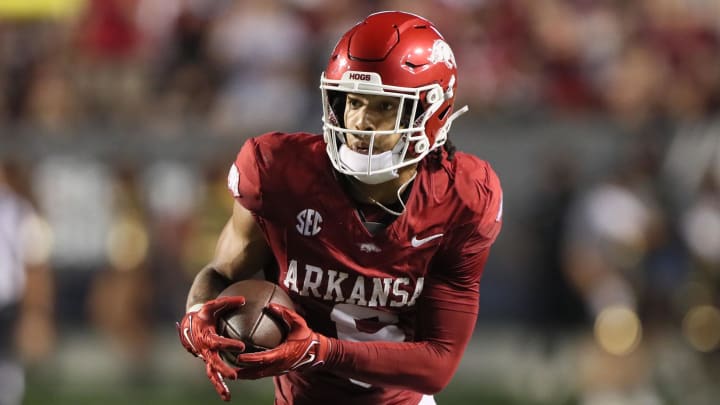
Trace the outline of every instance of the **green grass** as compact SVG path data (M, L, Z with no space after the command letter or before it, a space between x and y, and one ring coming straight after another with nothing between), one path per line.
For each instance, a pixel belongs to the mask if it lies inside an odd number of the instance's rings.
M50 382L34 382L29 385L24 405L166 405L223 404L210 385L154 384L138 384L109 387L105 386L67 389ZM464 387L455 387L437 395L436 400L439 405L456 405L479 404L502 405L550 405L525 399L515 398L507 393L495 392L466 386ZM232 382L233 403L248 405L269 405L273 403L272 386L268 386L261 390L254 386L250 389L243 389L242 384ZM555 403L551 405L570 405L576 402L568 402L564 404Z
M207 387L193 386L148 386L96 387L79 390L75 389L70 390L51 385L30 385L26 394L24 405L165 405L223 404L208 382ZM245 405L264 404L272 404L272 391L260 392L252 390L246 392L233 386L233 402Z

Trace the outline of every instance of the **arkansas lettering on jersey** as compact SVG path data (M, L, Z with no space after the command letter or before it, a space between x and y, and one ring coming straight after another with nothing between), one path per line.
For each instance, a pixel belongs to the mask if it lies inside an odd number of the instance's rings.
M478 310L479 283L482 268L462 259L486 251L495 240L501 228L502 194L498 177L487 163L471 155L457 152L454 161L421 162L407 199L405 212L383 230L372 234L365 227L357 213L355 203L345 192L327 157L322 136L305 133L271 133L247 140L230 170L228 186L235 199L254 214L275 256L279 269L278 279L272 280L286 290L312 329L328 336L357 341L413 341L415 336L416 306L421 299L432 300L439 307L476 314ZM276 397L291 403L331 403L340 399L347 404L394 403L418 403L421 394L398 389L378 387L333 375L331 371L290 373L276 379ZM434 286L444 284L459 285L464 294L450 293Z
M326 301L372 307L401 307L414 305L422 290L425 277L419 277L414 284L414 289L410 295L407 290L411 280L407 277L394 278L390 277L374 277L366 281L364 276L331 270L327 270L311 265L305 265L304 279L298 282L298 265L297 260L291 259L289 266L282 284L287 290L297 293L302 296L310 296ZM366 289L366 284L371 285L370 289Z

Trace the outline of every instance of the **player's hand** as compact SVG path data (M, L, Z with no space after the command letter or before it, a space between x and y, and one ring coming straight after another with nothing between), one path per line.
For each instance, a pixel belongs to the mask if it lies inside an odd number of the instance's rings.
M236 296L232 297L223 297L206 302L199 310L186 313L181 322L176 324L180 340L187 351L205 361L207 375L216 390L223 400L230 401L230 392L224 380L238 378L236 369L227 364L219 355L219 351L243 352L246 348L243 342L218 335L216 329L217 317L225 311L237 308L245 304L245 297Z
M284 374L290 371L301 371L309 368L323 365L330 350L330 339L311 330L301 316L294 311L282 305L271 303L266 310L272 314L283 319L289 328L289 332L285 341L275 348L260 352L239 354L236 362L243 367L237 370L237 377L241 379L255 379Z

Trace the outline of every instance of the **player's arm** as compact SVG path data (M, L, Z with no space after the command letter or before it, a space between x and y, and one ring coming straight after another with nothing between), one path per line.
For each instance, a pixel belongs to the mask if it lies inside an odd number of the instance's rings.
M177 327L180 340L184 347L192 354L202 359L205 363L207 376L223 400L229 401L231 397L229 389L225 383L224 378L237 379L237 371L222 360L218 351L224 350L242 352L246 348L241 341L219 336L216 329L217 317L223 312L244 305L244 298L239 296L216 298L219 293L232 282L251 277L265 265L270 255L270 249L252 213L235 201L232 215L220 235L212 261L195 278L190 289L186 303L187 311Z
M228 187L234 199L232 215L219 236L214 256L210 263L198 273L193 282L187 298L186 309L197 308L201 304L215 298L220 292L232 282L250 278L267 264L271 256L269 247L257 220L262 211L261 170L257 156L258 152L257 140L250 138L243 145L230 169L228 176Z
M480 277L489 254L489 247L462 258L455 263L441 262L434 264L437 274L428 278L426 288L418 302L415 342L356 342L341 340L332 340L333 347L327 357L327 366L335 373L374 385L399 387L427 394L439 393L449 383L457 368L475 327L478 312Z
M263 209L263 178L271 177L263 160L258 158L260 147L256 139L250 138L243 145L228 173L228 187L235 201L232 215L220 234L213 259L196 276L189 291L186 303L186 313L178 326L179 337L184 347L191 353L204 360L208 377L221 397L226 401L230 399L230 393L223 378L237 379L237 371L220 358L219 351L244 352L245 346L241 341L219 336L216 329L217 319L225 311L233 310L245 304L244 296L232 296L216 298L220 292L233 282L249 278L270 262L271 252L260 226Z
M220 292L232 282L250 278L267 264L271 256L270 249L254 215L239 203L235 201L232 215L221 232L216 247L214 256L210 263L198 273L193 282L187 298L186 309L197 308L198 305L215 298Z
M378 386L400 387L427 394L435 393L443 389L452 378L474 329L478 312L479 288L480 275L489 254L489 247L472 254L464 254L456 263L438 262L435 266L437 274L427 279L424 293L418 301L416 334L414 342L390 342L386 341L360 342L330 338L311 331L302 318L292 310L274 304L270 304L270 310L285 320L291 331L283 345L265 352L241 354L237 360L249 366L238 371L238 378L253 379L282 374L294 370L304 371L309 368L325 368L338 375Z

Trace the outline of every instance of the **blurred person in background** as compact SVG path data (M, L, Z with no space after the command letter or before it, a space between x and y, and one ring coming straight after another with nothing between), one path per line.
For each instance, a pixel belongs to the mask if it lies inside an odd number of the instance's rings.
M107 238L110 232L113 216L113 183L112 172L108 165L91 156L78 157L69 152L62 154L58 153L46 156L36 162L32 174L33 191L38 203L38 207L52 228L54 237L53 249L49 261L56 275L57 299L55 303L56 315L63 327L72 327L84 324L87 320L88 299L94 280L98 274L108 269Z
M49 251L49 231L47 226L37 214L29 201L19 192L17 171L13 170L4 162L0 161L0 405L21 405L25 385L23 364L34 364L46 359L53 349L55 338L53 311L53 283L47 263Z
M308 114L309 96L305 83L307 78L305 71L308 65L305 46L310 36L302 19L283 0L249 0L232 3L215 22L208 34L208 49L210 59L214 61L224 76L224 84L217 94L210 122L222 133L231 133L240 129L253 133L272 126L279 129L289 128ZM292 105L296 108L279 109L275 107L282 104Z
M720 163L712 164L703 177L698 191L695 198L682 214L680 222L682 234L693 259L696 281L709 287L720 285L720 174ZM700 300L707 300L704 304L717 304L720 299L720 294L711 288L708 292L699 296Z
M631 141L628 152L619 158L620 162L611 177L591 185L580 193L570 206L563 241L562 252L565 275L584 303L586 318L592 326L592 339L582 344L578 360L580 401L584 404L621 402L631 404L660 403L661 397L650 379L656 365L652 360L652 350L655 333L673 325L676 320L672 311L672 292L684 279L683 254L675 249L676 243L672 238L672 227L661 191L659 173L661 150L659 139L639 136Z
M677 305L679 310L683 311L682 330L684 338L695 351L704 356L698 356L701 372L696 375L694 380L702 382L701 389L681 387L675 390L678 397L717 398L717 395L705 387L713 387L720 376L719 360L720 356L720 143L716 143L715 150L702 173L698 189L691 195L694 197L679 216L679 227L690 256L689 273L686 281L677 294ZM711 136L718 140L718 133L714 131Z
M271 133L247 140L231 168L227 183L235 200L232 216L221 235L213 261L196 276L187 298L187 313L177 328L184 348L205 361L207 375L224 401L231 398L225 379L274 377L276 403L376 403L435 404L433 394L442 391L454 375L473 332L479 308L479 285L484 266L502 223L502 191L496 174L487 162L456 150L447 139L451 123L467 108L454 109L458 67L451 49L432 23L419 16L401 12L382 12L370 15L347 32L337 44L322 78L324 135ZM244 297L215 297L232 282L249 278L276 263L278 271L265 275L289 294L298 312L273 304L266 309L287 322L288 338L275 349L238 355L238 369L220 359L220 350L245 351L244 343L217 335L217 316L244 304Z
M201 176L198 168L183 162L167 160L161 160L148 165L142 172L142 195L148 196L143 203L147 218L148 230L152 236L149 249L150 285L162 286L162 296L171 298L153 301L153 308L157 317L161 322L177 319L177 303L185 300L188 286L197 269L203 266L208 255L213 254L217 228L221 229L232 209L226 198L226 168L214 168L205 176ZM182 277L181 283L178 277L178 272Z
M178 132L189 127L188 124L205 123L208 116L212 113L218 90L222 84L225 72L211 54L209 40L211 31L228 7L232 7L232 3L202 0L192 1L140 0L137 11L137 22L143 39L142 54L146 57L153 83L148 96L157 101L149 109L150 113L146 122L148 128L161 129L168 133Z
M580 296L570 283L564 271L564 233L567 227L569 209L577 197L580 185L578 174L579 163L573 159L556 151L544 153L538 165L541 177L533 206L528 219L533 238L532 251L533 262L536 266L532 280L533 290L538 296L531 314L533 325L543 331L548 339L548 344L556 343L559 336L584 326L585 314Z
M110 347L117 355L113 363L116 370L121 370L131 383L147 384L152 374L148 372L151 350L153 312L147 310L153 306L153 291L147 264L148 260L149 239L147 227L147 221L140 192L139 172L134 165L123 165L117 164L112 175L112 197L108 232L103 241L108 263L102 268L95 270L88 282L88 291L84 304L92 324L108 342Z
M86 0L83 9L74 25L72 42L73 62L73 78L89 120L105 124L126 124L143 119L145 101L149 87L145 81L147 74L146 59L142 52L145 42L137 18L137 10L140 0Z

